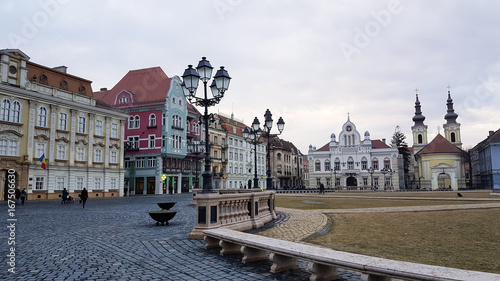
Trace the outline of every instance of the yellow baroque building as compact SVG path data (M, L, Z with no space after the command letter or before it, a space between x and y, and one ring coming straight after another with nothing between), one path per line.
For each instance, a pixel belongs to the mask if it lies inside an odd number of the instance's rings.
M68 74L66 66L51 68L33 63L28 56L18 49L0 49L0 200L6 200L16 187L28 190L28 200L60 198L63 189L66 188L75 199L83 188L87 188L90 197L104 197L119 196L123 194L124 173L123 144L124 123L128 115L120 111L111 109L93 97L91 81ZM45 156L46 170L41 167L40 156Z
M427 143L427 127L424 123L425 118L422 114L420 101L417 93L415 107L414 126L412 126L413 142L413 147L415 162L415 176L414 183L417 189L446 190L457 190L460 188L466 188L466 162L465 160L466 152L461 149L460 124L456 122L458 115L454 111L453 106L453 102L450 91L448 91L447 108L447 112L444 118L447 122L443 126L444 136L439 133L431 142Z

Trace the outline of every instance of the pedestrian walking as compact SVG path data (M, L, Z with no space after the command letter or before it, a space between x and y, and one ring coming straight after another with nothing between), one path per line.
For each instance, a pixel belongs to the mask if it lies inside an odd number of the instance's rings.
M20 201L21 193L21 191L18 186L15 190L16 205L19 205Z
M20 197L21 201L21 205L24 205L24 203L27 197L27 192L25 188L23 188L23 190L21 192Z
M320 183L320 189L319 193L322 194L324 194L324 184L322 183Z
M88 198L88 192L85 187L84 189L83 187L83 189L80 195L80 198L82 202L83 206L84 209L85 207L85 205Z
M66 188L64 188L62 192L62 199L61 204L64 204L69 203L68 198L69 194Z

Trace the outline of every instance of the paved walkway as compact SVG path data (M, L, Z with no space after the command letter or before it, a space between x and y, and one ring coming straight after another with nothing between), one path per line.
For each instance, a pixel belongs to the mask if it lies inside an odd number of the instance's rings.
M116 198L89 199L85 208L78 204L61 205L59 200L27 201L25 206L15 206L15 229L12 233L6 227L9 223L7 202L0 202L4 224L0 232L0 280L136 280L290 280L295 281L308 279L310 274L305 270L305 264L301 264L302 269L275 274L269 273L270 261L264 261L247 264L241 264L241 256L220 256L217 250L205 250L203 241L186 239L195 224L195 206L190 206L193 197L189 194ZM172 209L179 212L170 222L169 226L157 226L146 212L159 209L156 202L178 202ZM15 238L15 273L8 273L10 249L7 243L10 236ZM359 279L349 277L351 273L346 273L344 280L354 281ZM281 213L279 222L286 221L289 217Z
M2 227L0 233L0 280L174 280L307 280L309 276L305 263L299 263L301 269L277 274L269 273L270 264L268 260L242 265L240 256L220 256L217 250L205 250L203 241L186 239L195 224L195 206L190 205L192 198L191 194L179 194L118 198L90 199L85 209L78 204L61 205L58 200L35 201L27 201L25 206L15 206L15 230L11 231L6 227ZM325 231L328 225L328 219L325 213L340 212L391 211L401 211L405 209L383 208L372 210L363 209L349 210L324 210L304 211L280 208L279 219L258 230L265 235L292 241L300 241L318 232ZM173 209L179 212L168 226L157 226L146 212L159 209L156 202L177 202ZM463 208L500 207L500 203L430 206L428 208ZM8 245L9 237L15 238L15 273L8 272L10 249ZM360 280L359 273L340 270L343 280L354 281ZM3 214L4 225L10 225L7 202L0 202L0 208ZM416 209L424 210L420 207L408 207L407 210Z

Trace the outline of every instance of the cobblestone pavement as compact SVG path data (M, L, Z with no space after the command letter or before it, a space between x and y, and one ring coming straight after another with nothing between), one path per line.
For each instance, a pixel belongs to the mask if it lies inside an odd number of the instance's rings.
M195 207L190 205L192 198L191 194L179 194L117 198L89 199L84 210L79 203L63 205L57 200L29 201L23 206L16 206L15 211L16 216L15 229L12 233L4 226L9 225L7 214L7 202L1 202L0 207L3 211L4 225L0 233L0 246L1 263L0 280L178 280L307 280L309 276L304 263L300 264L301 269L275 274L269 273L270 263L266 261L245 264L241 264L241 256L220 256L217 250L205 250L203 241L186 239L195 224ZM157 202L178 202L172 209L178 211L168 226L156 226L147 211L159 210ZM13 232L15 236L15 273L8 272L10 249L7 243ZM340 271L344 280L360 280L359 274L344 271ZM282 224L290 218L289 214L280 213L280 219L264 228L271 228L276 224Z

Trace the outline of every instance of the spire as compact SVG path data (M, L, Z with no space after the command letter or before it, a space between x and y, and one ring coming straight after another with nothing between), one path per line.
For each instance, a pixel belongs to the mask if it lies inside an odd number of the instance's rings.
M415 115L412 120L415 122L415 126L420 125L424 125L423 121L425 120L425 116L422 115L420 102L418 98L418 89L416 89L416 94L415 111Z
M454 112L453 103L453 101L451 97L450 88L450 86L448 86L448 90L447 109L447 113L444 118L446 121L447 119L447 124L454 123L456 123L456 119L458 116L459 115Z

